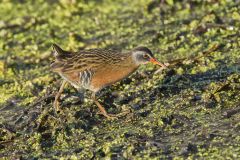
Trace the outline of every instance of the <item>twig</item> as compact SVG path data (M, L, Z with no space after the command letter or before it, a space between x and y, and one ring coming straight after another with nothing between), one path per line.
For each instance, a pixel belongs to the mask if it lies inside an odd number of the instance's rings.
M231 110L225 111L223 114L223 115L225 118L229 118L234 115L240 112L240 107L236 107L238 108L235 108Z
M199 59L206 56L220 48L221 45L217 44L214 44L211 48L207 50L202 52L200 55L188 57L189 58L182 58L170 61L168 63L164 63L167 67L168 68L172 68L177 65L184 65L182 64L186 61L192 61L192 63L196 62ZM162 68L158 69L158 70L153 73L155 74L160 73L163 69L164 68Z
M189 58L184 58L178 59L168 62L170 67L173 66L181 64L183 64L184 61L189 60L193 60L191 61L195 62L199 59L206 56L220 48L220 45L218 44L214 44L211 48L207 50L202 52L201 54L197 56L193 56Z

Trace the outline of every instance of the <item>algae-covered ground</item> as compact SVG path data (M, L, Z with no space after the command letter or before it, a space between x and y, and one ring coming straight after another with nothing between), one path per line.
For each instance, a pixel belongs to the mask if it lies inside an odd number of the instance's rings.
M1 0L0 5L0 128L0 158L9 159L137 159L240 159L240 33L240 1L222 0L180 0L51 0ZM126 50L141 45L149 47L161 62L169 63L168 69L160 71L158 67L150 65L143 66L135 73L128 78L105 89L98 96L100 101L106 108L109 113L118 113L130 109L130 113L111 122L97 113L98 109L90 98L90 93L86 92L84 102L80 101L79 94L70 86L66 87L61 99L61 107L64 113L56 115L52 107L55 93L60 88L61 78L50 71L49 66L53 60L51 44L56 43L68 50L77 50L91 48L109 48L121 50Z

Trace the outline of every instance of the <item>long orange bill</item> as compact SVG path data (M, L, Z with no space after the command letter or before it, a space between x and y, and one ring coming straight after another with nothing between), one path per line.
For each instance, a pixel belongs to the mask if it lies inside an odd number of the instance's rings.
M150 62L154 64L158 65L164 68L166 68L166 65L165 65L157 60L158 59L152 58L150 58Z

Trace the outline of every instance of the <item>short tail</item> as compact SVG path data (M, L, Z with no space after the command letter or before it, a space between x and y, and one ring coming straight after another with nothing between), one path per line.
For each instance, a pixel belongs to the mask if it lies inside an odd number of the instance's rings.
M63 59L71 57L71 52L66 51L64 50L56 44L52 44L52 46L54 53L53 53L56 59L60 61Z
M65 51L56 44L54 44L53 42L52 47L54 51L54 56L56 57L63 54L66 54L66 51Z
M56 59L50 66L51 70L56 72L61 68L62 64L62 59L64 59L64 56L65 58L67 54L68 56L68 52L64 50L56 44L53 43L52 46L54 52L53 53L53 54Z

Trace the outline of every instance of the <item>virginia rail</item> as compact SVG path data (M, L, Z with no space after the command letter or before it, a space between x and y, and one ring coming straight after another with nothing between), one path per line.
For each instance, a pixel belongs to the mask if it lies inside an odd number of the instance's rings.
M55 60L51 65L52 71L57 72L63 79L62 84L55 98L54 105L56 111L59 111L59 99L67 82L69 83L78 90L83 88L92 91L92 98L100 110L102 115L103 115L109 119L116 117L116 115L112 115L107 113L104 107L97 101L96 97L96 93L105 87L110 85L127 77L135 71L136 71L139 66L143 64L151 63L162 66L161 67L165 68L166 66L158 61L153 55L151 51L146 47L137 47L130 51L122 52L106 49L96 49L82 50L78 52L72 52L61 49L58 45L54 44L53 45Z

